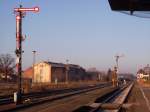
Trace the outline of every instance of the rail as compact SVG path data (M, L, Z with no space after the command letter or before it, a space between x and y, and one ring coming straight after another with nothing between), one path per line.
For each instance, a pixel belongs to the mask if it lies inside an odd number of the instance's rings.
M131 83L129 84L128 84L124 86L116 88L113 92L112 90L111 92L104 95L96 99L95 102L89 105L86 105L79 108L73 111L74 112L100 112L104 110L107 112L119 112L119 110L125 105L123 104L131 90L134 84L135 83Z
M53 95L49 95L42 97L44 96L40 94L39 96L39 94L33 97L31 94L32 97L27 97L26 101L21 105L17 105L14 107L10 109L0 110L0 112L6 112L18 110L20 109L29 107L41 104L46 102L58 100L68 97L75 95L80 94L91 91L102 88L109 86L111 85L109 84L100 84L102 85L90 86L89 86L85 88L80 88L72 90L68 90L68 93L66 89L66 92L57 94L53 93Z
M47 96L60 94L72 92L80 90L89 89L87 88L97 87L105 85L111 85L109 83L107 84L100 84L87 86L79 87L72 88L58 89L51 90L43 92L34 92L26 94L22 94L22 96L23 100L32 99L33 98L37 98L46 97ZM0 97L0 105L4 105L7 104L15 102L13 100L13 95L8 95L6 96Z

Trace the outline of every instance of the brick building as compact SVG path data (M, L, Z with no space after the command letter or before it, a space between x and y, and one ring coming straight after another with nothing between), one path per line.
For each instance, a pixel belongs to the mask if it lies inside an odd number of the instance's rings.
M23 73L22 78L28 79L32 79L33 75L33 68L31 67L27 68Z
M143 68L138 70L137 74L137 78L138 80L142 80L147 81L145 80L150 80L150 68L149 63L147 66Z
M46 82L53 83L59 82L57 83L61 82L65 82L67 78L69 82L70 81L76 81L84 79L85 78L83 78L86 73L84 69L78 65L71 64L67 64L67 65L62 63L46 62L41 62L34 65L34 71L31 66L30 68L24 71L24 75L22 76L25 78L30 78L34 81L33 82L37 83L44 82L42 83Z

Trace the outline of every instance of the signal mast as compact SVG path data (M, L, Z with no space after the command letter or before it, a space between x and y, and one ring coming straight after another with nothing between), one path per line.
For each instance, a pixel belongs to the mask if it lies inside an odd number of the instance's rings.
M116 64L117 70L118 72L119 66L119 59L122 57L124 57L123 53L122 55L117 55L115 56L116 60Z
M21 104L22 102L21 93L22 95L22 89L21 84L22 80L21 82L22 68L22 52L23 54L22 47L22 43L23 39L22 32L22 18L24 18L27 11L28 12L37 12L39 11L39 7L29 8L23 8L21 4L19 8L14 8L14 9L16 16L16 48L15 52L17 57L16 60L16 71L18 78L18 84L17 95L16 104Z

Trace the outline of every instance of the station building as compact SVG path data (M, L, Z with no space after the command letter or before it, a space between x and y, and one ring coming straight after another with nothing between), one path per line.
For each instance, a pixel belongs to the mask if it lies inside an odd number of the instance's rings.
M138 70L137 75L137 79L140 80L147 81L145 80L150 80L150 68L149 63L147 66Z
M84 70L81 66L72 64L65 64L61 63L49 62L44 61L39 63L38 63L33 66L35 67L31 67L24 71L23 77L26 78L30 78L35 83L54 83L65 82L66 80L71 81L75 81L82 80L85 74L86 74L85 69Z

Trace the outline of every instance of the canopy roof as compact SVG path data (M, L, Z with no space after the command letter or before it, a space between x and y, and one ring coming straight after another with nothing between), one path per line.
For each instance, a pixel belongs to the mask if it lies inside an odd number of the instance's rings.
M150 11L150 0L108 0L112 10L119 11Z

